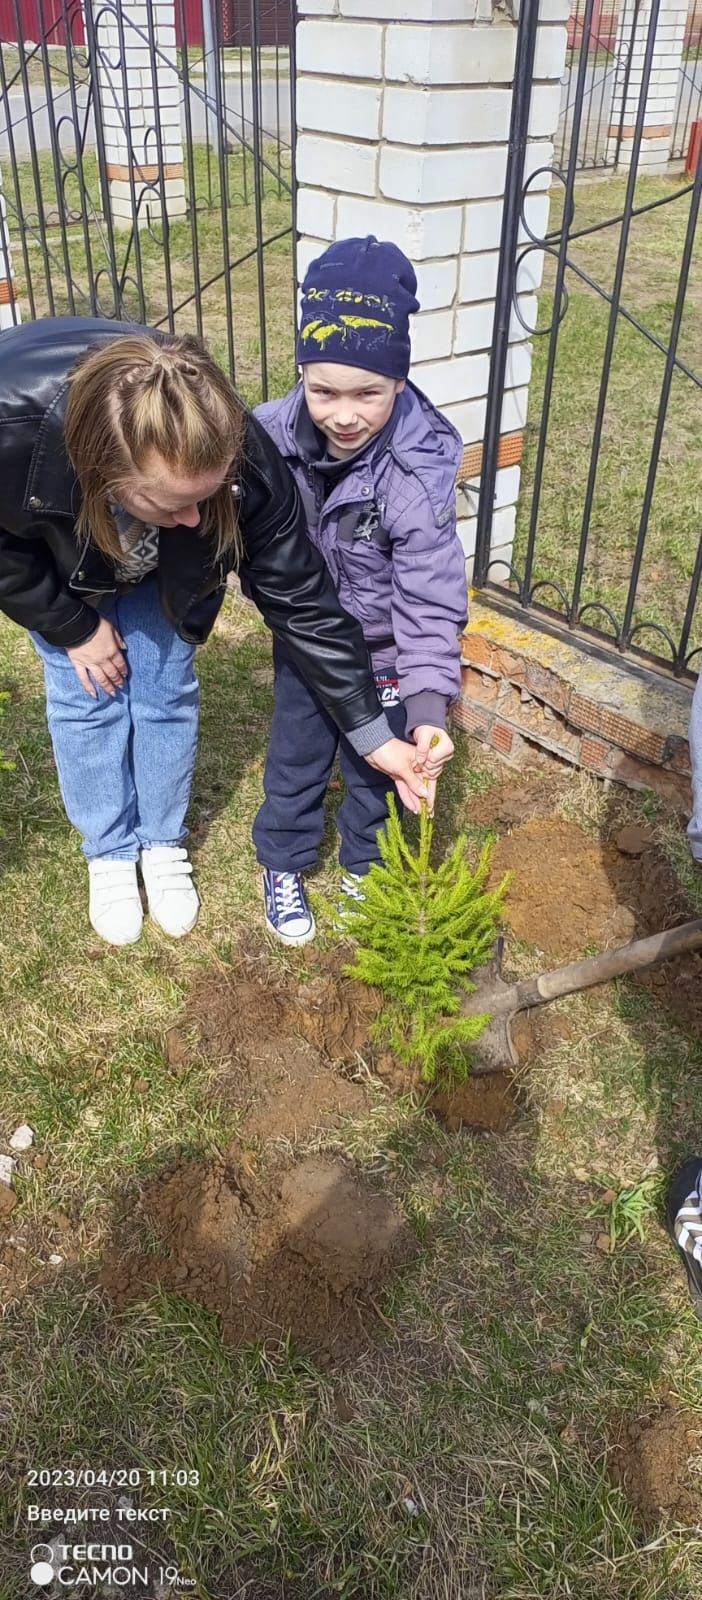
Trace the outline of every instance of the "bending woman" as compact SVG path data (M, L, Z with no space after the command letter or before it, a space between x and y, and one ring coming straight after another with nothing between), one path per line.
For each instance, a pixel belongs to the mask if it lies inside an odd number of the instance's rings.
M66 814L81 834L89 871L89 916L96 933L114 945L135 942L143 925L136 867L140 865L151 917L176 938L193 928L200 907L184 842L198 731L198 691L193 655L211 631L224 597L227 574L237 568L266 621L358 752L396 782L413 810L433 787L422 780L416 748L394 738L378 701L360 628L341 609L323 562L308 538L296 488L276 448L198 340L100 320L61 317L22 325L0 334L0 610L29 631L43 662L50 733Z

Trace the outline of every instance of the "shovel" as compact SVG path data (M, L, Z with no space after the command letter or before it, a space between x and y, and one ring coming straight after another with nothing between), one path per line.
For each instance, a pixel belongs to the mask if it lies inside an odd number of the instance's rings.
M550 1002L563 996L582 991L623 975L642 971L667 960L702 948L702 918L643 939L635 940L599 955L579 960L537 976L531 976L509 985L501 976L504 940L498 939L493 959L472 976L476 990L464 999L461 1008L462 1015L489 1014L491 1021L470 1050L475 1059L471 1071L477 1075L504 1071L519 1064L511 1034L511 1021L516 1014Z

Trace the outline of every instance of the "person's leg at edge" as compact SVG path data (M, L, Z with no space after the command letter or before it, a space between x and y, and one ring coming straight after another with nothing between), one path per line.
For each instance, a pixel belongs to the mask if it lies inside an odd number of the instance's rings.
M337 823L341 839L339 857L342 873L342 909L345 900L363 898L362 881L371 864L382 860L377 836L387 819L387 793L393 791L401 816L402 807L393 784L384 774L375 771L342 737L340 742L339 761L346 792L338 814ZM389 695L386 679L378 685L382 692L383 708L394 736L401 739L406 738L406 714L398 695L395 700Z
M131 719L130 760L136 799L135 830L141 852L141 869L152 919L171 937L181 937L191 930L198 917L199 901L192 880L192 868L184 842L187 837L185 818L189 803L198 744L199 720L199 687L195 669L195 647L182 640L162 611L155 574L117 600L119 626L128 642L129 674L128 688Z
M253 837L258 860L263 869L264 900L267 926L283 942L294 946L306 943L315 935L315 923L306 898L302 874L315 864L324 829L324 800L338 744L338 729L291 660L276 642L274 646L275 702L264 775L264 801L253 824Z
M47 717L62 798L68 819L82 836L82 850L88 861L90 886L89 917L96 932L112 944L134 943L141 933L143 916L136 875L139 841L135 831L136 799L129 757L130 725L128 684L112 696L97 687L95 699L84 691L65 648L47 644L40 634L30 634L43 664L46 692ZM102 613L116 622L115 605L108 601Z

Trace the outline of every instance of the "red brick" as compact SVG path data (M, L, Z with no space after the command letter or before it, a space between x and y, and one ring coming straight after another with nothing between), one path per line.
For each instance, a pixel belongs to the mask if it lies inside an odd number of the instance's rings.
M616 780L636 789L651 789L681 805L685 809L689 809L691 798L690 783L684 776L671 772L618 751L612 751L610 759L611 773Z
M489 741L493 748L500 753L507 755L511 754L514 741L514 731L507 723L496 721L491 732Z
M589 736L583 738L581 746L581 757L585 766L601 772L608 768L610 752L609 748L603 743Z
M473 705L470 701L461 696L454 709L453 716L457 724L467 732L480 736L486 735L491 723L492 719L483 709Z
M665 745L663 736L653 732L639 724L592 702L581 695L574 694L570 700L569 713L571 720L585 731L599 734L611 744L616 745L634 755L659 764L663 761Z

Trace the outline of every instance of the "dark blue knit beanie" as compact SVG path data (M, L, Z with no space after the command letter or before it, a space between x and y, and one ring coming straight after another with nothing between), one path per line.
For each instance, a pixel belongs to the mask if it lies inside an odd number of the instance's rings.
M410 261L393 243L380 241L372 236L337 241L310 264L303 285L300 329L297 344L297 363L324 362L346 364L396 379L407 378L410 361L409 317L419 309L416 275Z

